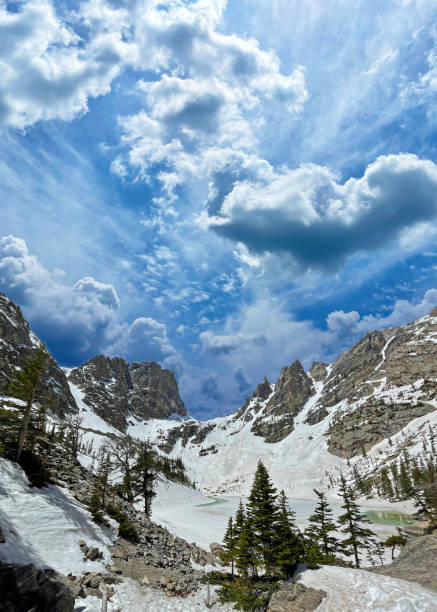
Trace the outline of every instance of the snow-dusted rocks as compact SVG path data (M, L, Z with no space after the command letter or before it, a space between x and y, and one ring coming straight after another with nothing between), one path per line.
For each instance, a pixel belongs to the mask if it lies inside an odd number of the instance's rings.
M20 308L7 298L4 294L0 293L0 393L10 379L14 371L28 354L39 345L39 340L31 330L28 323L24 318ZM47 350L47 366L44 376L43 384L36 397L37 401L45 401L50 394L51 411L60 416L77 412L77 406L71 394L65 374Z
M81 366L72 370L69 375L69 380L82 391L84 402L99 416L118 429L124 431L128 423L129 418L144 420L152 418L167 418L175 414L181 416L188 416L185 407L179 395L177 384L173 372L162 368L154 362L126 363L124 359L117 357L111 358L100 355L91 359Z

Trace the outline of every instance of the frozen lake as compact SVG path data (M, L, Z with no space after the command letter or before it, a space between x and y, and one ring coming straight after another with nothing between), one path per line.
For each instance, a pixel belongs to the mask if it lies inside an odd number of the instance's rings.
M208 549L211 542L221 542L224 534L229 517L235 515L240 499L239 497L231 496L204 497L202 501L200 495L187 500L180 499L177 503L161 503L154 507L151 519L166 527L174 534ZM399 505L381 504L376 507L371 501L369 506L361 505L362 511L367 513L373 524L369 525L380 538L385 538L396 531L396 526L405 522L407 517L399 513ZM316 501L305 499L289 499L290 507L296 512L296 522L299 528L304 529L307 525L307 519L315 509ZM340 503L330 502L335 517L343 512ZM246 499L242 498L244 504Z

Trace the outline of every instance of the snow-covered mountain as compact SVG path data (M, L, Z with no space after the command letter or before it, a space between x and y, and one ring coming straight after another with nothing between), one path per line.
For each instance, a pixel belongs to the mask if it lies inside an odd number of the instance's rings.
M437 427L437 307L430 314L404 326L370 332L332 364L316 362L307 373L298 360L283 369L279 378L273 385L264 379L238 411L231 415L201 422L189 417L179 396L176 381L172 373L151 362L128 364L122 359L97 356L78 368L64 372L51 360L51 374L45 384L56 392L60 400L53 410L60 418L68 411L82 416L82 426L97 447L108 435L129 434L139 439L149 439L161 453L181 458L199 487L205 492L243 494L248 492L258 460L262 459L276 484L293 496L311 496L314 487L329 483L349 463L363 462L362 455L368 455L374 469L405 447L413 448L427 433L426 423ZM36 341L18 307L0 294L0 389L25 350L29 351Z

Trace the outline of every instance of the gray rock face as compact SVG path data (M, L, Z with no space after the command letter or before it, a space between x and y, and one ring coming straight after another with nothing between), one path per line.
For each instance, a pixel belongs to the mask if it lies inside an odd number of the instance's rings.
M425 587L437 591L437 532L433 532L432 534L411 539L407 543L402 549L398 557L390 565L371 568L367 570L378 574L382 574L408 581L418 583Z
M326 596L325 592L321 590L317 590L299 583L294 583L286 582L280 587L278 591L273 594L268 605L267 612L311 612L315 610Z
M312 366L309 372L313 379L317 382L323 381L326 378L327 374L327 368L328 364L323 362L313 362Z
M427 402L435 397L437 390L437 321L435 317L425 317L404 326L369 333L353 347L337 359L326 382L320 404L328 407L346 399L347 407L333 421L329 430L329 452L342 457L351 457L372 448L375 444L401 430L411 420L436 409ZM352 402L357 402L357 408L350 409Z
M15 369L20 366L24 358L31 354L39 344L38 338L31 331L28 323L24 318L20 308L0 292L0 394L13 375ZM58 365L47 350L46 368L43 377L41 388L35 399L40 403L45 403L50 395L50 410L59 416L79 411L71 394L67 379L63 371Z
M259 418L254 421L251 430L255 435L263 436L266 442L277 442L285 438L293 430L294 424L294 418L307 400L314 391L311 378L307 375L300 362L297 359L291 366L285 367L281 370L281 375L275 385L275 393L269 401Z
M70 373L69 380L78 387L84 394L84 400L97 414L120 430L125 430L129 415L139 419L158 418L167 418L174 414L181 416L187 416L187 412L178 392L177 382L172 371L163 369L154 362L126 363L124 359L117 357L111 358L100 355L93 358L78 368L74 368Z
M53 570L44 570L38 569L32 564L21 566L0 563L0 597L1 601L0 608L5 612L21 612L29 610L36 610L40 612L74 612L74 598L67 586Z

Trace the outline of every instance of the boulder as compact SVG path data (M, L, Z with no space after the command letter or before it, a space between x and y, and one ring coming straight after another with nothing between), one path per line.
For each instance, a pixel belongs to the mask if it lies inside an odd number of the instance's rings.
M324 591L314 589L306 586L300 583L284 583L277 592L273 594L268 605L267 612L311 612L319 606L326 594Z
M410 539L402 549L399 555L394 562L388 565L370 568L366 569L375 573L379 573L411 582L416 582L427 588L437 591L437 531L430 534Z
M0 563L0 586L1 610L7 612L21 612L29 610L36 610L40 612L74 612L74 597L67 586L57 573L52 570L44 570L38 569L32 564L22 566Z

